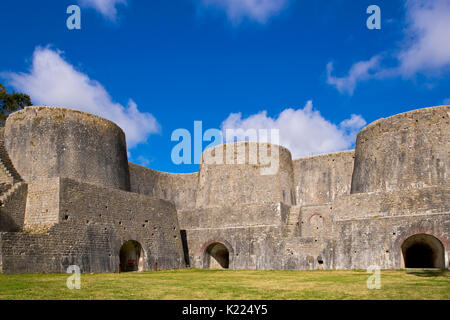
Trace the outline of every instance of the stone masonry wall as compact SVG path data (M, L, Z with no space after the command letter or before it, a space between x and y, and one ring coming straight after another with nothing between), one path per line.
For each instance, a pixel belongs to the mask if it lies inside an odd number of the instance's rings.
M28 231L36 231L50 228L50 227L59 222L60 202L60 178L41 179L43 178L35 180L28 184L28 194L26 202L26 206L24 224L24 229Z
M83 174L67 178L52 174L30 180L28 187L24 182L0 211L0 272L64 272L69 265L76 264L85 272L114 272L118 270L120 247L128 240L138 241L144 250L144 270L153 269L157 263L159 269L184 268L186 260L191 267L206 268L207 249L211 244L220 243L228 250L231 269L364 269L372 265L387 269L404 268L401 246L411 235L424 234L432 235L442 243L445 253L445 267L449 267L450 243L450 187L448 183L449 151L449 106L419 110L377 121L359 132L356 150L292 160L289 150L280 147L279 170L272 175L261 175L261 161L250 163L249 143L234 144L247 148L244 164L210 163L207 156L226 154L226 145L209 149L203 154L200 172L192 174L172 174L160 172L129 163L121 167L119 175L113 177L109 174L85 183L79 181ZM6 141L16 163L20 154L33 150L35 141L29 137L30 148L15 150L17 128L27 128L42 135L41 124L47 120L32 116L33 121L7 127ZM127 176L129 166L129 191L117 181ZM63 150L66 145L63 138L51 142ZM58 110L49 127L57 131ZM106 143L108 149L123 150L123 144L114 146ZM235 161L239 156L235 149L229 156ZM71 158L77 167L82 156L78 157ZM88 154L102 151L86 148ZM24 225L27 233L10 231L20 231ZM61 135L71 134L70 130Z
M0 232L3 231L15 232L20 231L23 229L26 206L27 192L28 185L22 182L14 185L13 187L0 197Z
M445 267L450 268L449 262L450 252L450 215L448 212L440 214L388 217L342 220L335 220L335 233L338 237L336 241L339 245L334 248L334 254L332 264L332 269L365 269L372 265L377 266L383 269L396 269L405 268L401 247L404 241L409 237L416 234L429 234L437 238L444 245L445 255Z
M441 106L411 111L383 119L377 120L360 131L357 137L355 156L355 165L352 183L352 193L363 193L367 192L412 189L444 184L448 183L448 175L450 168L449 146L450 140L450 106Z
M301 205L318 204L332 201L339 197L350 193L354 159L354 151L341 152L315 156L299 159L293 161L295 188L297 204Z
M72 264L79 265L84 272L117 272L119 263L119 254L122 244L129 240L139 241L144 251L144 270L152 270L157 262L158 269L176 269L185 267L183 252L175 206L170 202L146 196L114 189L104 188L94 185L82 183L69 179L60 179L60 203L59 222L50 228L47 234L2 233L0 239L4 273L41 272L65 272L67 267Z
M230 228L256 226L280 226L286 223L288 215L289 207L280 203L274 203L270 204L247 204L240 206L232 206L200 208L189 210L180 211L178 215L181 229L197 229L220 228Z
M203 154L200 168L196 207L236 206L251 203L273 203L282 202L286 204L295 205L296 200L293 191L293 172L291 154L286 148L264 143L258 144L251 142L239 142L222 145L206 150ZM264 174L266 169L271 166L265 164L272 160L274 171L269 174ZM221 162L208 162L204 160L217 157ZM228 150L228 146L234 146L234 150ZM250 154L255 155L252 162ZM269 154L267 159L263 153Z
M5 147L15 168L27 183L37 179L44 178L66 177L80 181L129 191L130 185L126 146L125 135L117 125L107 120L94 115L70 109L50 107L28 107L9 115L6 121L4 133Z
M188 174L176 174L160 172L137 165L138 164L129 163L131 187L132 192L155 197L167 200L174 201L178 210L182 210L194 208L197 191L198 181L198 173Z

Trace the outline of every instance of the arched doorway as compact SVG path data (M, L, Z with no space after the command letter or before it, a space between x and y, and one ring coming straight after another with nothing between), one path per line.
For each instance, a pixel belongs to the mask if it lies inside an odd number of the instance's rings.
M204 253L204 260L203 267L206 269L229 269L229 263L230 255L229 251L225 245L218 242L216 242L209 245L206 249Z
M445 268L445 258L444 247L440 240L431 235L425 234L416 234L406 239L402 245L402 251L405 268L437 268L441 269Z
M120 272L124 272L143 271L144 263L144 253L142 247L139 242L133 240L129 240L123 244L120 250Z

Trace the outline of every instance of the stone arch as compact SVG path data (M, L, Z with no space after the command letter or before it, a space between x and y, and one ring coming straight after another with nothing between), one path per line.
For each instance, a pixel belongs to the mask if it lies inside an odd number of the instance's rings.
M307 224L303 229L304 234L313 237L317 240L317 238L322 237L325 231L326 225L326 219L324 215L322 213L318 212L313 212L306 218Z
M128 240L122 244L119 254L120 262L120 272L124 272L143 271L144 269L145 253L143 249L141 244L137 241L133 240Z
M311 218L315 216L319 216L319 218L321 218L324 223L325 221L326 220L324 215L318 212L314 212L312 213L308 216L307 221L310 222Z
M206 269L229 269L231 264L233 254L233 250L231 246L227 241L220 239L214 239L207 242L202 246L203 268Z
M429 234L422 233L409 236L402 244L401 248L403 260L404 268L434 268L445 269L445 249L443 243L437 238Z

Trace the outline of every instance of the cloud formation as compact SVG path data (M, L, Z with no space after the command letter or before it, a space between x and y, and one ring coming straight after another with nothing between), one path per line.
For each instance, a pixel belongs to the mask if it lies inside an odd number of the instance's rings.
M403 75L410 76L419 71L436 70L444 66L450 65L450 1L446 0L410 0L406 2L408 28L405 33L406 39L404 43L405 48L401 50L398 56L400 63L400 70Z
M146 142L150 134L159 132L160 126L154 117L149 113L144 113L139 111L135 102L131 98L126 106L114 102L103 86L98 82L89 78L86 74L76 70L73 66L63 59L61 52L45 48L37 47L34 52L31 67L28 73L2 73L2 75L14 89L29 94L34 105L51 105L71 108L95 114L115 122L124 130L127 138L127 147L132 148L138 144Z
M266 23L271 17L280 13L286 6L289 0L200 0L200 2L203 6L216 8L225 11L228 17L232 23L237 24L246 19L252 20L261 23Z
M366 61L361 61L354 64L346 75L341 77L333 76L333 66L330 62L327 66L327 82L336 87L338 91L352 95L358 82L373 79L380 79L401 76L408 79L418 73L433 75L438 75L450 66L450 43L449 39L450 29L450 0L409 0L405 2L406 16L406 26L403 40L398 48L394 48L389 56L378 54ZM385 67L387 59L394 60L395 67Z
M333 62L328 63L327 68L327 83L336 87L339 92L343 93L347 93L353 95L355 89L358 82L374 77L376 73L379 66L380 60L380 56L373 56L370 60L366 61L361 61L353 65L346 76L342 77L336 77L332 75L333 69Z
M117 17L117 10L116 6L122 4L122 5L126 5L127 4L127 0L78 0L79 4L83 7L90 8L92 8L99 12L106 18L110 20L115 21Z
M263 111L243 119L241 113L232 113L222 124L222 129L224 132L228 129L242 129L245 131L251 129L278 129L280 134L280 144L290 150L294 158L339 151L346 150L353 147L356 139L356 135L367 122L359 115L352 114L350 118L343 121L339 124L335 124L325 119L318 110L314 110L312 101L308 101L303 109L294 109L290 108L283 111L277 117L273 118L267 115L267 111ZM237 140L241 141L245 140L245 136L239 136Z

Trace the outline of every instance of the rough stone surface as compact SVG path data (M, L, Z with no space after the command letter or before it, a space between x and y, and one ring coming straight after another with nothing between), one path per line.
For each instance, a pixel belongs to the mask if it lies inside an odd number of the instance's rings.
M353 171L354 157L354 151L348 151L310 157L301 159L297 159L293 161L296 197L299 205L319 204L329 202L341 196L349 193L351 185Z
M159 269L176 269L184 267L184 258L175 206L171 202L142 195L78 182L67 178L61 178L56 192L59 199L59 208L58 221L43 234L21 233L0 233L0 239L4 273L49 272L65 272L69 265L78 265L85 272L117 272L119 267L119 254L121 246L129 240L134 240L140 243L144 252L144 270L153 270L156 262Z
M204 268L311 270L318 269L360 269L375 266L386 269L405 268L405 255L409 255L405 248L429 248L434 268L449 268L450 242L450 185L448 181L450 142L449 105L417 110L376 121L359 132L355 151L347 151L292 160L289 150L268 144L236 143L218 146L204 152L199 172L191 174L172 174L155 171L126 161L123 133L113 125L102 131L96 125L108 122L83 114L79 117L64 109L28 108L9 117L5 131L5 151L0 153L0 272L64 272L69 265L76 264L85 272L113 272L119 269L121 247L131 240L143 251L130 256L139 257L139 270L170 269L189 267ZM269 166L262 152L279 156L276 171L269 175L261 173ZM80 131L71 127L87 129L86 145L91 146L85 150L70 137ZM51 162L45 154L56 155L60 162ZM66 147L67 158L55 151ZM106 152L113 152L117 157L111 158ZM48 126L50 138L44 137ZM57 122L61 114L65 121Z
M131 163L129 163L130 172L131 190L133 192L169 200L174 201L178 209L187 209L194 208L197 191L198 181L198 173L188 174L178 174L166 173L153 170Z
M11 160L18 172L27 183L39 178L67 177L86 182L124 190L130 190L129 173L124 132L114 123L99 117L75 110L47 107L29 107L12 114L7 118L5 129L5 146Z
M449 147L450 139L450 114L448 106L422 109L396 115L386 119L381 119L367 126L358 134L355 155L355 166L352 183L352 193L359 193L383 190L394 190L411 189L448 183L448 174L450 167Z
M290 151L285 148L266 144L246 143L240 142L221 145L204 152L199 174L199 180L196 203L196 207L225 206L241 205L248 203L275 203L279 202L295 204L293 185L293 171L291 155ZM264 174L264 169L270 167L268 164L272 159L271 155L279 155L279 160L276 156L274 163L274 174ZM220 151L220 163L206 163L204 159L212 153L214 157ZM261 154L268 155L266 160Z
M24 223L25 212L27 195L27 185L24 183L18 183L11 187L7 192L3 193L0 197L0 231L9 231L13 232L22 230Z

